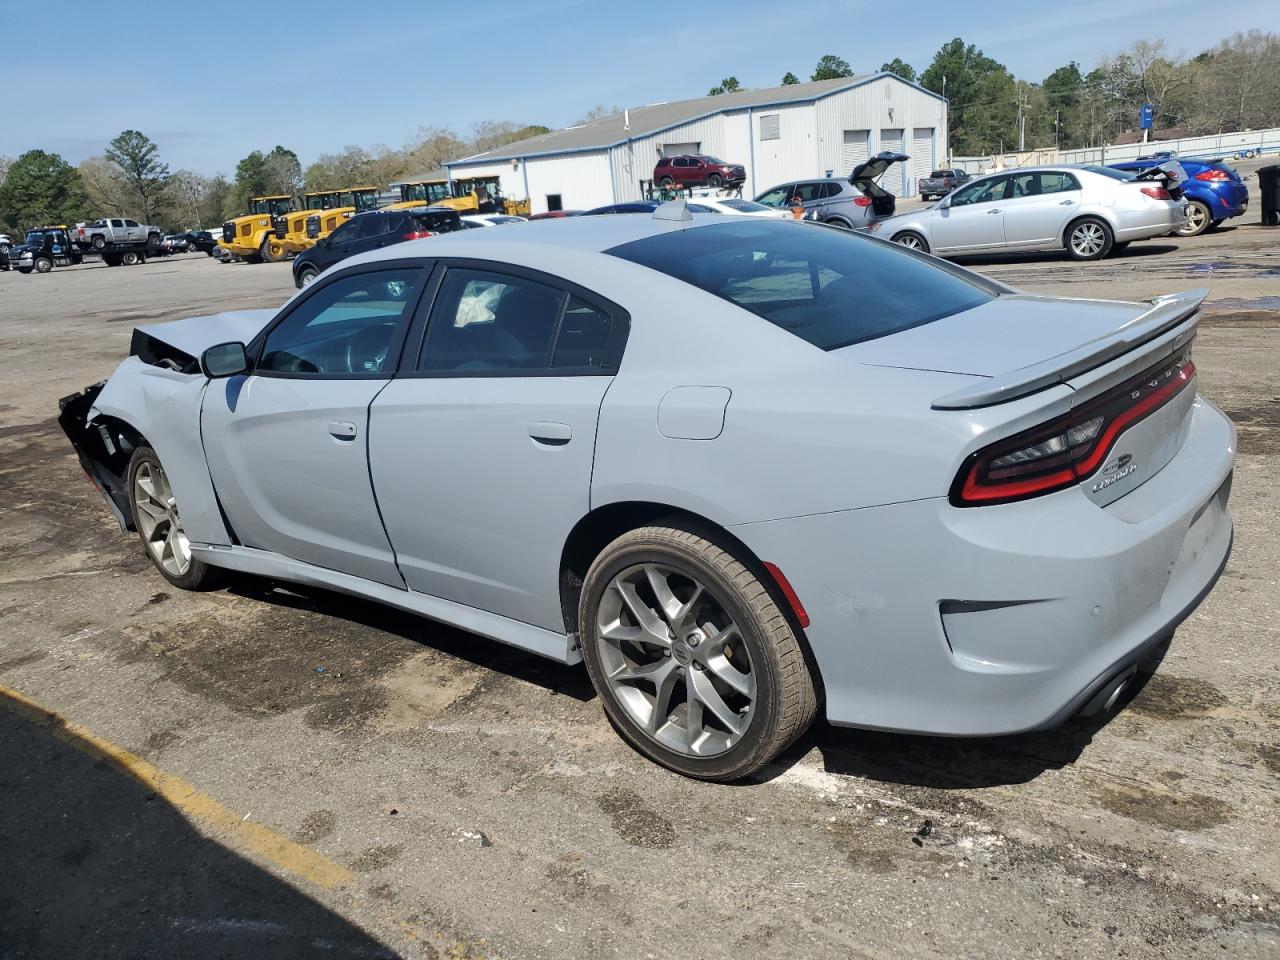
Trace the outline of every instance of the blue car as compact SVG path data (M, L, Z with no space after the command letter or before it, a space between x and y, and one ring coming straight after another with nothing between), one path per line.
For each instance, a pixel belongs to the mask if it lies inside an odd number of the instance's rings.
M1158 153L1131 161L1108 164L1115 169L1136 172L1147 169L1167 160L1175 160L1187 171L1188 179L1178 184L1189 202L1187 226L1175 232L1180 236L1192 237L1219 226L1224 220L1245 214L1248 203L1248 189L1235 170L1217 159L1198 159L1177 157L1168 153Z

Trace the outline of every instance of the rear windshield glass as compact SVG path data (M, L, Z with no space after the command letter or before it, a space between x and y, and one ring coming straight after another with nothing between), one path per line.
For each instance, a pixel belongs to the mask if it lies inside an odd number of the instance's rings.
M1091 172L1109 177L1116 180L1127 181L1135 179L1134 173L1103 166L1091 165L1087 165L1082 168Z
M898 246L840 229L788 221L741 218L741 222L727 222L653 236L612 248L608 253L669 275L729 301L822 349L831 350L935 321L990 301L995 293L981 282L904 250Z
M951 175L949 170L935 170L930 174L931 178L941 178L946 177Z

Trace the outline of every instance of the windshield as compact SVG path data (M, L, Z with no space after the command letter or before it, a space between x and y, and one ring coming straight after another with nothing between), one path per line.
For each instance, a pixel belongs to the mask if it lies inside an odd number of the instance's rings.
M44 241L45 234L41 231L29 231L26 236L25 243L30 245L37 246L41 245Z
M437 182L402 184L401 189L402 201L407 202L413 201L428 204L438 203L450 197L448 182L439 181Z
M611 248L608 253L666 274L726 300L826 351L926 324L988 302L995 295L981 281L903 250L898 246L844 230L770 219L724 218L727 222L650 237Z
M307 210L324 210L334 206L334 199L332 194L319 194L315 195L308 195L305 199Z
M1099 174L1116 180L1125 181L1133 180L1136 178L1134 173L1115 169L1109 167L1093 165L1087 165L1082 168L1093 173Z
M358 212L374 209L377 205L377 190L360 190L353 193L353 204Z

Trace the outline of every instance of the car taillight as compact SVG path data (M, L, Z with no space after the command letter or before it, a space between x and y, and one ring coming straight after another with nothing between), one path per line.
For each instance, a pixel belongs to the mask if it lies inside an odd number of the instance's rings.
M434 236L435 234L430 231L411 231L403 234L402 236L402 240L415 240Z
M866 207L872 205L872 198L865 196L858 196L853 199L854 204L860 207Z
M1163 187L1141 187L1141 193L1158 200L1169 200L1171 197L1167 189Z
M1208 182L1221 182L1230 180L1231 176L1225 171L1214 168L1208 168L1194 175L1195 179Z
M1087 403L1063 417L995 443L970 456L953 483L950 498L952 505L963 507L1012 502L1050 493L1080 483L1102 466L1120 434L1170 401L1191 383L1196 373L1189 349Z

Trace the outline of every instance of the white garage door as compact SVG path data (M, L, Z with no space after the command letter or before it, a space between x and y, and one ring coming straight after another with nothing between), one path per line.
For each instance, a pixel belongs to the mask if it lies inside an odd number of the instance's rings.
M700 142L686 142L684 143L675 143L663 144L661 148L662 155L668 157L684 155L697 155L701 153L701 146Z
M919 179L928 177L934 167L933 150L934 128L914 128L910 153L910 177L909 192L913 192L917 187Z
M870 130L844 130L843 135L843 142L841 160L841 174L846 178L855 166L869 158Z
M905 163L891 166L879 182L883 188L897 196L904 196L907 172ZM880 152L888 152L905 153L904 144L904 128L890 128L880 130Z

